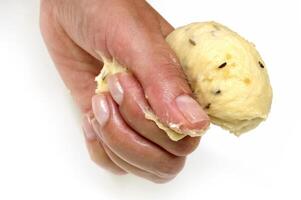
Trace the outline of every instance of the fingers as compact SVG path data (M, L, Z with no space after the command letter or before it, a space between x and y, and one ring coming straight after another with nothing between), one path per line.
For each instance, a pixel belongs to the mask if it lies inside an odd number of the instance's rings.
M110 150L110 148L105 145L100 139L99 141L102 147L106 153L115 164L125 171L133 174L138 176L149 180L156 183L163 183L168 181L172 179L174 177L164 178L163 178L151 173L144 170L136 167L128 163L127 161L123 160ZM99 123L94 119L92 122L93 130L94 128L95 133L98 133L100 130Z
M149 120L145 119L143 110L146 110L149 106L144 96L143 91L140 85L136 79L130 74L126 73L122 73L111 76L109 79L109 89L111 94L114 99L119 105L120 113L129 126L135 130L139 134L173 154L179 156L185 156L192 152L197 146L201 137L187 137L177 142L170 140L165 132L157 127L155 123Z
M121 117L116 104L108 93L103 94L94 96L92 105L95 116L99 124L99 136L103 142L105 144L119 157L134 166L161 177L166 178L174 177L182 168L186 158L175 156L162 149L144 138L128 127Z
M158 176L143 170L131 165L125 161L120 158L115 154L105 145L103 145L104 148L106 152L113 162L121 168L128 172L140 177L144 178L156 183L164 183L172 179L173 177L166 178L162 178Z
M90 115L86 115L83 120L83 131L84 131L87 148L91 159L92 160L99 166L113 173L118 175L122 175L126 174L126 172L115 164L112 161L108 156L104 150L101 143L97 140L96 135L91 125Z

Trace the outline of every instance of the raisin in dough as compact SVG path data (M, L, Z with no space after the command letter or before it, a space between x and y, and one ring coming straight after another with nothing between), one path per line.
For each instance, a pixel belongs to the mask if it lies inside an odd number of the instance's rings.
M226 27L215 22L205 22L203 23L193 23L179 28L173 31L166 39L166 40L176 54L187 77L189 83L197 101L205 109L213 123L226 129L238 136L243 133L255 128L261 122L266 119L270 110L272 99L272 92L267 71L264 62L255 48L254 45ZM158 127L165 131L172 140L177 141L188 135L193 137L200 136L205 132L192 130L184 132L180 130L178 124L163 124L153 112L149 110L145 110L145 117L150 120L154 121ZM105 59L103 68L100 74L96 79L98 86L96 93L107 91L107 76L115 73L127 71L127 69L119 65L115 60L109 61Z

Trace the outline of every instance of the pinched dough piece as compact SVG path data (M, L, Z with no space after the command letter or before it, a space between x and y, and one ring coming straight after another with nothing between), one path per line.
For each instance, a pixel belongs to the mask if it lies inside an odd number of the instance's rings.
M226 27L215 22L205 22L203 23L193 23L175 30L168 36L166 40L176 54L186 75L196 99L209 115L212 122L228 130L238 136L243 133L254 128L261 122L266 119L270 110L272 99L272 92L266 67L261 57L252 44L237 34ZM200 136L205 132L184 132L180 130L176 124L163 124L152 111L145 111L146 118L155 122L161 129L165 131L172 140L177 141L188 135L193 136ZM115 61L109 62L105 59L105 64L100 75L96 79L98 83L98 88L96 92L107 91L106 78L108 75L126 70Z
M128 72L127 68L126 68L122 66L114 59L111 61L102 56L102 59L104 64L102 69L100 73L95 79L95 80L97 83L96 94L103 92L105 92L109 90L108 85L108 80L107 80L109 76L117 73L124 72Z

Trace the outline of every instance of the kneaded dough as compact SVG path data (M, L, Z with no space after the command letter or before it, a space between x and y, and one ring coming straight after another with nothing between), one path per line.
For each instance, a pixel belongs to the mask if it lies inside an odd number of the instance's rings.
M174 31L165 39L176 54L187 77L189 83L196 99L208 114L213 123L226 129L238 136L243 133L255 128L261 122L266 119L270 110L272 99L272 91L266 67L264 62L259 54L256 50L254 45L226 27L216 22L205 22L201 23L193 23L179 28ZM155 122L159 128L165 131L172 140L177 141L188 135L193 136L201 136L205 131L196 131L184 132L180 130L176 124L163 124L152 111L145 111L146 118ZM100 75L95 79L98 83L97 93L108 90L106 80L108 75L128 70L120 65L113 59L113 61L106 60Z

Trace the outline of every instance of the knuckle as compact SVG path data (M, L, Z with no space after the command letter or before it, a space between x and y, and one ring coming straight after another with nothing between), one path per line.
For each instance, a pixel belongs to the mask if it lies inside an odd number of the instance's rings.
M117 165L112 162L112 161L108 156L104 149L102 150L104 151L97 151L97 152L94 150L89 150L89 153L91 161L95 163L98 167L102 168L102 169L112 173L116 175L124 175L128 173L117 166Z
M185 138L181 140L176 143L175 144L172 151L173 151L172 153L177 156L186 156L192 153L198 146L200 141L200 137L193 137L195 138L189 137L185 137Z
M99 166L103 168L107 168L109 165L110 164L106 158L106 156L104 150L99 150L97 146L97 149L94 148L96 147L88 146L88 149L90 160ZM93 144L93 146L96 145L100 145L98 144ZM102 146L101 148L103 148Z
M156 173L160 178L167 179L171 179L175 177L182 169L185 163L185 157L181 157L173 156L173 158L166 159L166 158L161 159L160 158L161 162L158 162Z
M185 80L185 76L180 65L178 60L174 53L167 47L163 47L156 53L159 54L155 56L157 59L156 65L154 66L152 66L162 72L160 75L165 77L168 78L172 78L174 79L176 77L182 79L180 80Z
M102 169L107 171L111 173L117 175L121 175L119 176L124 175L128 173L124 171L120 169L121 170L116 169L116 165L114 168L112 165L115 165L105 160L99 160L99 158L97 158L90 156L92 162L96 164L96 165Z
M91 161L100 166L103 166L104 164L101 159L98 159L100 158L96 155L95 151L91 150L89 150L89 156Z
M169 67L165 67L168 65L160 66L165 69L163 70L158 70L156 73L150 74L144 85L146 95L150 98L161 98L169 101L172 98L176 95L178 95L184 93L191 93L191 88L190 90L189 85L185 78L185 75L176 71Z

